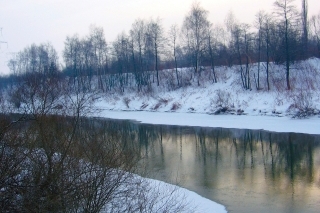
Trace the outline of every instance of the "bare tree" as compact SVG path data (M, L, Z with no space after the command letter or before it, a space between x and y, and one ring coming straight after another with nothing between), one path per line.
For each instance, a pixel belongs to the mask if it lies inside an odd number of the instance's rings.
M25 119L21 126L15 125L10 116L0 116L0 158L1 162L0 169L0 212L7 212L134 212L177 212L182 206L182 200L177 200L173 190L166 195L151 197L149 193L152 186L133 173L140 156L138 143L129 147L125 143L129 134L114 129L114 126L102 121L83 118L93 110L92 105L95 99L91 94L85 93L77 88L71 89L66 79L62 79L57 75L48 74L44 79L44 73L26 73L21 84L16 86L16 90L12 92L23 103L25 111Z
M25 48L17 54L15 58L11 59L9 62L9 67L15 75L22 75L26 73L40 73L45 74L51 72L53 68L59 68L58 55L56 51L53 46L49 43L45 43L39 45L33 44L29 47Z
M130 31L130 35L132 40L133 57L135 58L135 55L137 55L137 59L136 59L132 62L135 63L136 71L135 73L136 83L138 87L138 91L141 91L143 85L147 85L149 81L149 76L143 72L147 70L147 62L146 57L147 53L154 52L152 51L147 52L147 46L150 49L150 45L146 46L147 42L151 43L146 36L146 24L144 20L138 19L132 24L132 27ZM133 53L136 52L137 54Z
M90 33L88 38L87 39L91 44L92 50L89 52L92 52L91 57L92 57L91 61L92 65L94 68L94 72L97 76L98 80L98 87L103 90L104 90L103 76L105 76L107 72L108 66L108 47L107 42L106 42L103 28L92 26L90 29Z
M128 74L130 67L130 43L129 38L125 33L121 33L113 43L113 53L116 61L116 65L118 73L118 79L120 84L120 88L123 93L124 91L124 87L128 82L126 77L125 79L124 72L128 78Z
M164 47L164 41L166 40L164 36L163 27L162 27L160 19L159 18L155 20L151 19L149 23L147 25L147 34L151 37L153 45L154 57L154 65L156 73L157 80L157 84L159 87L159 65L160 53L163 51Z
M232 47L237 57L239 65L240 70L240 74L242 85L244 89L251 89L250 72L250 68L249 64L251 64L250 52L252 47L252 36L249 30L250 26L251 25L245 24L235 24L230 28L232 35ZM243 65L244 61L243 60L243 56L245 59L245 68Z
M81 60L81 52L82 50L81 43L80 39L78 35L75 35L71 37L68 36L66 39L63 52L63 56L65 63L66 69L65 67L65 72L73 77L74 83L81 77L81 67L82 69Z
M263 28L262 26L263 34L263 42L265 47L266 61L266 80L268 91L270 90L269 73L270 56L271 36L271 32L273 27L274 29L274 25L272 20L272 16L268 14L263 14Z
M19 122L23 120L23 117L18 118L13 118L3 113L10 113L7 108L8 107L1 104L0 133L0 189L0 208L1 212L14 212L16 207L20 203L14 202L16 197L16 193L19 186L19 177L22 171L21 166L22 162L25 160L25 156L19 151L19 147L24 145L18 138L20 132L19 126ZM1 99L1 102L5 101Z
M169 36L168 35L170 42L169 46L171 46L173 53L175 68L177 82L178 86L180 85L178 71L177 54L177 43L179 30L177 25L173 25L170 27L169 34L168 32Z
M259 90L260 88L260 73L261 57L262 39L263 32L262 27L263 29L263 23L265 15L266 14L262 11L260 11L256 16L256 18L255 25L258 31L257 34L257 39L258 57L258 61L257 80L256 88Z
M294 32L297 22L297 17L298 13L296 8L294 4L293 4L295 0L278 0L274 2L275 9L275 13L280 19L280 25L283 33L284 39L284 52L285 56L286 76L286 81L287 89L289 90L291 89L290 80L290 64L291 64L293 60L292 58L294 53L293 52L294 50L291 43L290 42L290 37Z
M310 23L311 21L311 27L312 35L313 39L316 44L318 53L318 57L320 57L320 14L312 16Z
M215 64L218 47L221 43L222 42L218 40L221 40L220 36L222 36L224 32L223 28L217 25L213 28L210 28L208 32L208 51L210 58L210 62L212 71L213 79L213 83L217 83L217 78L215 70L215 68L216 62Z
M207 37L210 26L211 25L208 19L208 11L202 8L198 2L196 2L192 5L191 9L184 19L182 30L185 40L188 51L191 57L193 66L196 74L198 74L198 85L200 85L201 65L201 60L206 49L207 41Z
M135 44L134 48L138 53L138 61L139 61L138 65L140 72L143 72L144 70L143 66L144 62L144 58L143 57L144 53L144 49L145 31L145 23L143 20L139 19L133 23L132 28L130 32L131 35Z
M309 27L308 10L308 1L306 0L302 0L302 10L301 14L302 20L302 29L303 35L302 37L303 49L302 51L304 55L304 57L307 57L308 50L309 36Z
M251 87L250 68L251 60L250 53L251 53L253 37L251 32L250 31L250 25L244 24L242 27L243 31L244 41L244 50L246 62L246 69L244 74L243 77L245 84L245 89L250 89L251 91Z
M71 37L67 37L65 43L65 47L63 53L64 60L66 65L66 71L67 75L73 76L74 83L78 83L78 87L79 86L86 90L97 89L105 90L104 85L104 81L103 79L106 74L108 70L108 46L104 36L104 32L102 28L91 26L89 35L83 38L79 38L79 36L75 35ZM93 76L96 76L97 82L97 86L93 87L92 82Z
M225 22L226 32L227 32L224 37L225 37L226 54L227 58L227 64L230 66L234 65L234 57L239 61L238 63L242 64L237 55L238 50L237 52L235 46L235 45L237 42L238 35L238 31L237 27L239 24L235 18L234 14L231 10L227 15L224 21Z

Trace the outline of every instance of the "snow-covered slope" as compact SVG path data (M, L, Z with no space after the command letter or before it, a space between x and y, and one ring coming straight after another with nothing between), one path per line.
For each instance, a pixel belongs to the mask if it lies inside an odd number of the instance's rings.
M180 81L184 81L184 86L176 87L174 71L168 70L160 72L160 87L153 83L147 92L137 92L135 84L129 88L125 88L123 93L115 92L109 92L103 95L96 105L99 109L119 111L144 111L197 113L218 114L259 115L296 117L315 116L319 115L320 103L320 59L314 58L305 61L295 63L292 67L290 78L292 90L286 90L285 72L284 67L280 65L271 64L269 74L270 89L268 92L265 67L265 63L261 63L260 68L260 82L259 89L257 89L257 81L258 71L257 64L250 66L251 90L244 90L241 83L240 66L226 67L216 67L216 74L218 79L218 83L213 83L211 79L211 69L204 70L199 78L200 86L198 85L197 76L189 77L194 74L192 70L184 68L179 70Z

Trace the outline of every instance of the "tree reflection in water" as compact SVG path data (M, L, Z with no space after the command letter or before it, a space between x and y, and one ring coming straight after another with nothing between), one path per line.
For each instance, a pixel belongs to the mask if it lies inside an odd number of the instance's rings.
M234 211L271 212L315 212L319 209L320 185L320 136L294 133L278 133L256 130L248 130L213 128L189 127L141 124L128 121L108 120L110 128L115 128L122 132L124 147L137 146L143 158L141 162L141 174L169 182L177 183L198 193L210 199L218 201L227 206L230 212Z

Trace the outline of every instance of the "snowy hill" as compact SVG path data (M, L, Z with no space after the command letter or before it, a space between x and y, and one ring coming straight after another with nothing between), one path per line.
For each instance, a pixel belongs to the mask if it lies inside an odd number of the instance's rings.
M196 76L191 68L187 68L179 69L179 74L181 80L180 87L176 86L174 70L167 70L160 72L160 87L154 83L146 90L138 92L134 85L130 87L125 88L123 92L115 91L104 94L97 104L98 108L107 110L124 111L146 111L169 112L183 112L196 113L219 114L258 115L300 117L319 116L320 102L320 60L315 57L306 61L296 63L292 65L290 76L292 90L286 90L285 79L285 70L283 66L274 64L270 64L269 78L270 86L270 91L267 90L265 63L260 63L260 88L257 90L257 84L258 68L257 64L252 64L250 68L251 90L244 90L241 84L240 66L224 67L216 67L215 71L218 79L218 83L213 83L211 70L207 68L203 70L200 77ZM199 78L200 85L198 87L197 78Z

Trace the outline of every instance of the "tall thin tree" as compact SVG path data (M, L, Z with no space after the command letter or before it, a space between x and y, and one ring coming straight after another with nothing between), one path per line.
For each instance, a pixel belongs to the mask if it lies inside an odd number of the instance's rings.
M294 3L295 0L278 0L274 2L275 10L276 15L281 18L280 26L281 26L283 32L284 38L285 63L286 69L286 81L287 89L289 90L291 89L290 80L290 64L292 61L292 55L293 49L291 45L290 44L290 36L289 34L293 31L291 31L294 27L298 13L297 12L296 5L295 7Z
M302 15L301 13L302 19L302 30L303 34L302 38L303 46L303 51L304 57L307 57L308 49L308 43L309 31L308 14L308 1L306 0L302 0Z
M206 44L208 32L210 25L208 18L208 11L202 8L198 2L195 2L192 6L190 11L184 19L182 31L188 45L188 49L189 53L192 57L193 64L195 72L198 74L198 85L200 85L199 79L201 74L200 69L202 56L206 48Z

